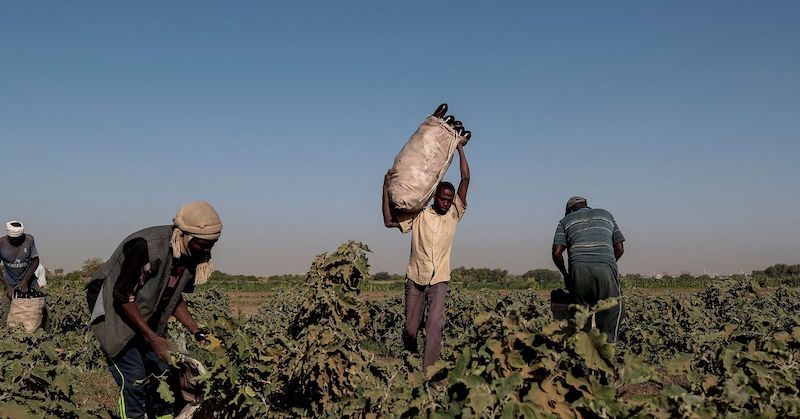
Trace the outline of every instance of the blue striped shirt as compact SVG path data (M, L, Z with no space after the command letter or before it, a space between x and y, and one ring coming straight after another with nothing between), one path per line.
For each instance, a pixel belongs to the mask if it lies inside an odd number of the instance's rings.
M558 224L554 238L553 244L567 247L570 264L578 262L594 263L601 262L616 265L616 259L614 253L613 244L626 241L613 217L608 211L601 209L595 209L586 207L573 212L565 216Z

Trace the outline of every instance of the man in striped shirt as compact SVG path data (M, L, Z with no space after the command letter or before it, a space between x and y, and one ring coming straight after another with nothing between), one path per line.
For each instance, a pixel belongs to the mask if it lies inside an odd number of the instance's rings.
M600 300L622 296L618 280L617 262L624 252L623 243L625 239L612 215L606 210L588 207L586 198L576 196L569 199L566 205L566 213L557 226L552 249L552 258L564 277L566 287L574 297L576 303L594 307ZM615 307L597 313L594 319L597 328L608 335L608 342L616 342L619 325L624 310L621 300ZM569 272L566 268L563 255L564 250L568 250Z

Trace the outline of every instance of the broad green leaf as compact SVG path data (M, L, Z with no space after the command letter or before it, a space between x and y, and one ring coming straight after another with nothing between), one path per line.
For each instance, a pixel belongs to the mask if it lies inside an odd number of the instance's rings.
M162 400L168 403L175 403L175 396L172 390L167 382L159 379L159 383L157 389L158 394L161 399Z

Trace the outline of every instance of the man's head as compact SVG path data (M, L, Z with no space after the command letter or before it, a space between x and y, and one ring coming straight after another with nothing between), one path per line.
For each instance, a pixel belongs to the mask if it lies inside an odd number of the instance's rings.
M202 263L211 259L211 251L217 240L210 240L193 237L189 241L187 246L190 259L196 263Z
M574 196L568 199L566 204L565 215L586 207L588 206L586 198L579 196Z
M24 228L23 224L19 221L11 221L6 224L7 231L7 235L11 244L15 246L19 246L23 243L25 239Z
M455 198L455 188L451 182L440 182L437 187L434 195L434 199L432 207L438 214L442 215L447 213Z
M211 250L221 234L222 228L222 221L215 209L205 201L195 201L181 207L173 220L172 248L174 257L188 257L190 261L197 265L195 279L197 284L202 284L207 280L213 270L213 265L211 261Z

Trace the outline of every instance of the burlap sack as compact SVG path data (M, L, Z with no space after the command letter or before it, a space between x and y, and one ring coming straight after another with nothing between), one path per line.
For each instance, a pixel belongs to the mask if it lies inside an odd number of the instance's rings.
M206 370L200 362L190 357L183 355L179 362L180 367L179 382L181 390L181 397L188 403L180 412L176 419L188 419L192 418L200 406L201 401L202 389L198 384L198 378L202 375L206 373Z
M404 146L396 157L389 173L390 181L388 188L389 199L397 210L408 212L416 212L424 208L433 195L436 187L445 175L451 163L458 144L463 144L467 141L439 118L429 116L419 127Z
M43 296L38 298L14 298L11 302L6 323L10 326L15 326L22 325L28 333L32 333L41 326L45 301Z

